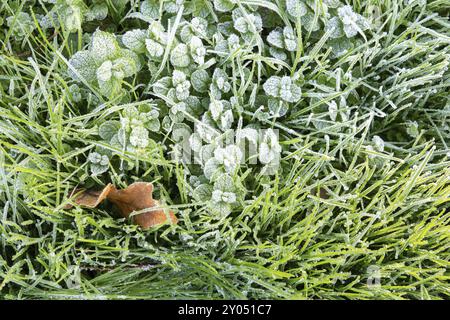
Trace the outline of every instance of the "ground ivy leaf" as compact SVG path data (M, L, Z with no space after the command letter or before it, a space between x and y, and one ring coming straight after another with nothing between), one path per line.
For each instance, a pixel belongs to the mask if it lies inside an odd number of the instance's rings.
M138 29L134 29L134 30L127 31L122 37L122 41L125 46L135 52L140 53L144 53L146 49L146 45L145 40L147 35L145 30Z
M204 202L209 200L211 199L211 195L213 191L213 187L207 184L202 184L200 185L194 189L193 194L194 198L198 201Z
M226 12L231 11L234 7L234 2L230 0L214 0L214 6L216 10L222 12Z
M113 137L117 133L121 126L119 121L115 121L111 120L112 121L107 121L103 123L100 125L98 130L99 132L99 136L103 139L107 141L110 141Z
M152 58L157 58L162 57L162 56L164 52L164 48L162 45L155 41L151 39L145 39L145 44L147 51Z
M87 21L99 20L103 20L107 17L108 13L108 8L107 3L98 3L89 8L85 15L86 22Z
M143 15L152 19L158 19L160 14L160 6L158 1L152 0L144 0L141 4L140 11Z
M189 66L190 61L189 56L189 51L187 45L186 45L182 43L176 46L172 51L170 57L170 61L173 66L183 68Z
M204 174L207 179L210 180L218 170L219 168L219 164L216 159L212 158L209 158L205 163L203 169Z
M194 71L191 76L191 83L192 85L195 90L202 93L207 92L211 79L207 71L205 70L200 69L195 71Z
M267 38L267 41L272 45L278 48L282 49L284 48L283 35L281 28L276 28L270 32Z
M120 48L116 39L114 35L110 33L102 31L99 29L97 29L92 36L92 40L90 50L92 53L92 57L97 61L102 62L109 59L113 59L118 56L120 52Z
M227 203L223 202L214 203L214 204L212 208L220 217L224 217L230 214L232 210L231 211L231 206Z
M165 96L167 95L172 83L172 81L171 77L164 77L160 79L155 83L153 85L153 89L155 93Z
M94 58L92 56L90 51L85 50L83 51L79 51L74 54L68 61L71 66L78 72L80 76L84 78L87 82L91 83L96 80L96 72L98 65ZM68 72L73 79L80 80L73 70L69 67Z
M329 30L331 31L330 36L331 40L332 39L338 38L344 36L342 23L341 22L338 17L333 17L326 23L325 30L327 33Z
M111 61L110 60L106 60L108 61L103 62L101 66L97 69L96 74L98 80L104 82L106 82L110 80L112 76L112 69L113 65Z
M270 52L271 56L277 59L284 61L287 59L287 53L282 50L274 47L270 47L269 50L269 54Z
M281 117L285 115L287 113L288 109L288 105L281 100L270 98L268 100L268 107L271 112L274 116Z
M314 32L319 30L320 29L320 25L318 21L317 20L314 24L314 13L310 12L307 13L301 17L301 22L305 29L310 32Z
M221 174L216 180L214 183L214 190L220 190L223 192L234 192L235 190L234 186L234 182L230 175L226 174Z
M335 57L339 57L345 54L350 50L354 47L353 46L350 40L345 37L341 37L341 38L334 39L330 39L327 43L332 49L333 56Z
M307 7L305 3L304 3L300 0L286 0L286 7L288 14L296 18L304 16L308 11L307 12Z
M277 76L272 76L263 84L263 88L266 94L267 94L274 97L279 97L279 92L281 80L281 78Z
M102 165L98 164L92 164L90 165L90 169L91 171L93 176L96 176L101 174L107 171L109 167L107 166Z

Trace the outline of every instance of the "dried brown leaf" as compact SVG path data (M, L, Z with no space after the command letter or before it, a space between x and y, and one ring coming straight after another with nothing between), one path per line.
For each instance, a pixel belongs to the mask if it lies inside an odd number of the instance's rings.
M153 187L152 183L142 182L135 182L126 188L121 190L116 189L114 185L108 184L104 189L99 191L89 190L84 190L75 198L74 202L79 205L94 208L105 199L107 199L117 206L120 212L125 218L129 218L132 213L138 211L145 211L132 216L133 222L145 229L168 222L175 224L179 221L171 210L166 214L163 209L159 208L159 202L152 197ZM81 189L77 189L71 194L78 193ZM67 209L72 207L72 204L65 207Z
M106 199L112 188L114 188L113 184L108 184L104 189L100 190L94 190L90 189L86 190L85 189L77 188L71 193L70 198L75 194L78 194L74 200L77 205L89 207L94 208L99 204L105 199ZM71 204L67 204L63 209L69 209L74 206Z
M141 182L137 182L132 184L125 189L122 190L112 189L107 198L119 208L124 217L128 218L132 212L157 207L154 210L138 214L133 217L134 222L145 229L163 223L167 221L167 217L163 209L157 208L160 204L152 198L153 186L151 183ZM169 216L172 223L177 223L177 219L173 212L168 212Z

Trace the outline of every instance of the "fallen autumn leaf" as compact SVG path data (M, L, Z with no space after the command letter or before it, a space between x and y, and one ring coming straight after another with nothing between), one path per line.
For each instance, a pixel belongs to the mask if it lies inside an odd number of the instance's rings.
M134 212L144 211L132 216L133 222L145 229L168 222L169 218L171 223L175 224L179 221L171 210L166 214L163 209L159 208L160 203L152 197L153 185L147 182L135 182L124 189L120 190L110 183L102 190L97 191L91 190L85 190L75 189L70 195L78 194L74 200L77 205L93 208L100 204L105 199L111 201L119 210L123 217L128 218ZM69 204L63 208L68 209L74 206Z

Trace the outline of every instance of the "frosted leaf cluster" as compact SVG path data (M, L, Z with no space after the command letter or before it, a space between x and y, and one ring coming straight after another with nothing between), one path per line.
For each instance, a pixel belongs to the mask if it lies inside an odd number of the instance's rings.
M6 22L7 26L11 28L10 31L13 37L19 40L21 40L35 29L34 23L32 17L26 12L20 12L14 16L10 16L6 18Z
M209 88L212 95L215 99L221 99L222 95L222 94L227 93L231 90L231 85L229 81L227 73L223 70L219 68L216 68L213 73L212 80Z
M111 13L107 3L101 0L92 0L89 4L82 0L57 0L53 1L47 1L53 3L53 7L44 14L38 14L37 17L42 28L47 29L60 27L62 22L66 31L71 32L75 32L83 29L83 23L94 21L101 21L107 18L108 14ZM111 0L111 2L114 6L114 12L121 13L125 8L125 6L130 0Z
M268 101L268 107L272 115L279 117L283 116L287 113L288 109L288 103L295 103L300 101L302 92L300 86L295 83L289 76L277 77L279 76L272 76L263 84L263 88L266 94L270 97Z
M241 10L235 9L232 13L233 25L235 30L239 32L242 37L246 42L250 42L254 37L257 34L262 31L262 21L261 16L257 13L250 13L244 14Z
M281 152L281 147L278 141L278 137L272 129L265 130L265 132L260 143L259 150L259 157L260 161L264 164L269 164L278 160L280 156Z
M99 30L93 33L89 49L76 52L69 60L69 75L74 79L81 82L84 81L98 89L102 95L107 96L121 93L122 88L122 82L125 78L133 76L140 70L141 66L137 55L130 50L126 49L120 47L115 35Z
M346 5L337 9L337 15L329 20L326 25L326 30L331 32L331 38L339 38L345 36L348 38L351 38L357 35L358 33L363 34L364 31L370 28L370 25L366 19L362 16L354 12L352 6Z
M305 76L312 64L329 63L348 52L366 37L370 26L367 20L348 5L336 0L287 0L260 6L255 2L241 2L233 0L216 0L200 6L198 1L176 0L165 1L143 0L132 6L128 1L121 7L130 9L125 13L113 13L110 6L100 1L94 1L80 10L80 21L120 21L121 25L133 26L122 31L98 29L91 34L85 33L83 39L84 47L69 58L68 73L73 81L69 83L71 102L81 104L88 100L88 108L103 107L101 100L109 107L111 103L119 110L107 115L110 119L98 125L98 134L110 148L95 150L100 157L107 156L109 166L117 166L116 153L144 156L163 142L164 157L170 157L181 165L189 185L188 194L202 202L220 219L233 211L234 206L246 197L242 183L249 177L277 173L284 146L272 124L280 121L295 123L295 116L310 106L320 105L326 119L317 119L313 115L307 124L322 128L325 121L346 121L350 118L345 94L336 99L326 99L332 90L348 79L336 80L336 75L317 73L312 79ZM322 38L324 42L317 56L332 60L309 61L309 55ZM120 161L120 170L129 170L135 163ZM100 164L95 156L89 158L91 168ZM287 14L282 16L272 13L274 7ZM372 143L380 148L381 142L375 139ZM104 167L94 169L98 175ZM76 5L74 1L65 3L70 6Z
M92 175L98 175L103 173L107 171L109 167L109 159L107 155L103 154L103 155L97 152L91 152L88 157L88 161L90 164L90 169L92 173Z
M194 17L190 22L186 22L181 29L180 34L180 39L185 43L189 43L193 36L197 37L201 39L204 39L208 37L208 21L203 18L199 17Z
M297 38L292 28L287 26L282 29L280 28L276 28L270 32L267 38L268 43L272 45L269 50L272 56L281 60L286 60L287 56L285 50L289 52L295 52L297 49Z
M190 92L191 84L187 77L185 73L179 70L174 70L171 77L167 76L162 78L156 82L153 86L155 93L169 97L174 103L178 103L186 100L190 96Z

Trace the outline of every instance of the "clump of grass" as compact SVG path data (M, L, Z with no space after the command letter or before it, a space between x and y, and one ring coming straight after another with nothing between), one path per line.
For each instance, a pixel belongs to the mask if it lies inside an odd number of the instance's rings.
M291 16L284 1L259 1L239 1L233 8L241 24L267 13L260 33L240 33L239 49L221 57L212 46L212 38L203 39L208 52L202 70L207 70L210 82L199 98L215 100L237 98L232 110L244 124L279 130L280 165L272 175L264 175L260 166L243 165L230 173L238 200L218 215L211 200L198 199L192 176L202 176L202 169L171 159L171 147L177 143L170 131L180 123L192 128L203 120L187 110L181 118L170 118L167 131L163 119L180 102L154 85L159 81L176 85L172 70L182 70L192 80L191 72L171 56L187 18L204 15L211 21L224 22L232 13L220 11L217 2L187 1L180 7L168 0L157 9L168 36L160 62L141 52L137 57L146 63L128 79L115 83L113 96L95 80L71 75L71 62L77 51L90 50L89 38L98 28L121 36L133 29L147 29L148 24L138 1L117 1L119 7L108 7L105 19L89 21L85 13L80 27L66 16L54 16L60 22L46 29L41 20L53 6L32 7L25 1L3 1L0 5L0 287L1 298L104 299L168 298L181 299L445 299L449 298L450 192L450 116L449 83L450 35L445 1L347 1L353 10L371 23L370 29L342 41L350 46L341 53L325 27L325 1L305 1L311 20ZM153 182L158 198L179 217L178 225L167 225L145 231L119 217L108 204L89 210L78 207L64 211L68 196L75 186L93 187L112 183L122 188L136 181ZM99 126L121 122L133 110L142 113L158 109L160 130L148 130L148 136L136 146L113 143L99 134ZM272 77L289 77L302 91L298 99L264 93L264 84ZM294 30L295 50L281 49L266 41L270 31L287 24ZM109 156L109 164L95 173L88 154L98 152ZM228 68L229 92L220 85L214 63ZM270 104L261 92L287 110L275 116L258 106ZM84 1L83 12L104 12L90 1ZM205 185L214 188L214 177ZM315 21L322 29L313 31Z

